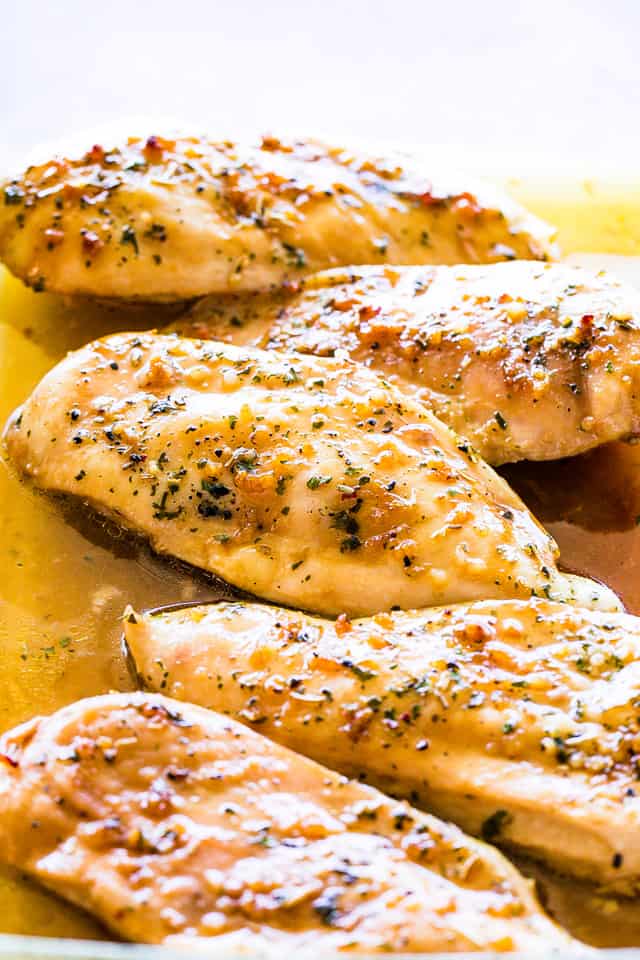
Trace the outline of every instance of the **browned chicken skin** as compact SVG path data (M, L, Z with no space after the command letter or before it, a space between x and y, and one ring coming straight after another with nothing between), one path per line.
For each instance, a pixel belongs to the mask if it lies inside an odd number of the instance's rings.
M55 158L0 186L0 260L33 288L68 294L150 300L179 300L215 292L264 289L327 267L351 263L431 263L490 262L515 258L549 259L554 253L551 229L497 191L450 172L438 177L426 165L403 158L360 155L313 141L282 141L269 136L253 146L191 138L170 140L152 136L145 141L135 137L109 150L96 146L78 159Z
M638 432L640 421L640 293L613 276L563 264L516 262L483 266L398 267L374 266L327 271L307 279L298 292L285 291L256 296L207 298L171 327L188 336L206 336L235 343L326 356L348 355L416 394L453 430L470 440L483 458L495 465L510 461L555 459L576 455L597 445Z
M272 951L279 958L285 950L338 950L422 952L542 950L572 943L545 917L532 896L530 886L498 852L467 837L457 829L302 758L229 719L194 706L151 695L115 694L77 702L48 718L37 718L0 739L0 857L94 914L116 934L133 941L172 944L210 937L218 946Z

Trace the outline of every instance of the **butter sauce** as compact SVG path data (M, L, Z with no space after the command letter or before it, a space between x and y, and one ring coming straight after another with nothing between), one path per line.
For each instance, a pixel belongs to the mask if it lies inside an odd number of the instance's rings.
M61 501L49 500L20 482L4 458L0 462L0 648L2 660L0 675L0 728L6 729L38 713L46 714L75 699L112 690L131 689L131 680L119 650L119 618L127 601L141 607L183 600L214 598L222 593L204 579L198 580L183 569L158 560L143 547ZM67 351L107 331L122 326L122 314L109 308L64 303L53 297L32 294L4 272L0 276L0 355L5 359L0 370L0 417L3 423L47 370ZM75 937L104 937L104 932L88 917L5 868L0 868L0 932ZM158 308L149 311L127 310L126 326L147 328L158 322Z

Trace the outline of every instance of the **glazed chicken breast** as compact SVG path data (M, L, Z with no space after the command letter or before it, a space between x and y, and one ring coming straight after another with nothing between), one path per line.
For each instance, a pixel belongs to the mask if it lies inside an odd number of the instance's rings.
M222 603L141 616L131 612L125 622L126 641L144 685L208 706L258 728L260 732L339 771L405 797L477 835L542 860L562 872L586 878L619 893L637 895L640 890L640 619L628 615L591 612L539 599L492 601L420 611L385 613L369 619L326 621L281 608L247 603Z
M357 363L258 350L152 334L111 335L69 355L42 380L7 433L8 450L18 468L46 490L76 495L149 539L158 552L173 555L262 598L331 615L365 615L396 605L403 608L481 598L544 595L572 600L574 584L556 571L556 545L506 483L421 405ZM586 602L598 602L604 591L591 584Z
M106 298L180 300L215 292L268 288L327 267L356 263L428 263L489 262L517 258L547 259L554 255L553 230L494 189L451 171L439 177L428 165L405 158L368 156L309 140L283 141L269 136L253 146L195 138L169 140L154 136L145 139L135 138L108 150L95 145L81 158L55 158L0 185L4 201L0 206L0 259L33 289Z
M576 455L600 444L638 433L640 421L640 292L610 275L563 264L518 262L478 266L402 267L376 266L331 270L308 278L300 289L253 296L206 298L173 326L184 334L322 356L345 354L382 373L389 380L411 390L456 432L470 440L484 459L495 465L510 461L555 459Z
M572 942L543 915L526 880L495 850L464 835L457 829L300 757L226 717L158 696L115 694L80 701L47 718L38 718L3 736L0 746L0 856L62 896L88 910L118 936L145 943L184 944L197 938L215 938L216 948L234 948L281 957L284 950L322 950L427 952L541 950L548 944L567 946Z

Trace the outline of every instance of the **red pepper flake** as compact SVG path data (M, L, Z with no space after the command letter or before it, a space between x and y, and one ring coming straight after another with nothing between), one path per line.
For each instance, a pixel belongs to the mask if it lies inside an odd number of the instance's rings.
M476 197L466 191L459 195L452 207L460 214L471 218L477 216L482 213L482 207L478 202Z
M581 327L588 329L592 327L594 319L594 315L590 314L584 314L581 319Z
M382 308L371 305L363 305L359 311L360 320L364 322L369 321L380 314Z
M258 184L264 186L274 191L278 191L282 187L293 187L294 185L288 177L280 175L272 171L266 171L258 178Z
M2 761L12 768L16 768L20 765L17 760L9 754L5 753L0 753L0 760Z
M501 304L509 303L513 301L513 297L506 293L503 293L498 299L498 303Z
M261 142L261 149L272 152L275 151L286 150L286 152L291 152L292 148L285 148L280 140L276 137L272 135L263 135Z
M341 636L351 631L352 629L352 625L346 614L342 612L338 617L335 622L335 631L338 636Z
M426 206L433 206L442 204L444 200L440 197L434 196L432 192L432 186L430 183L425 191L417 195L417 199Z
M161 159L164 151L174 150L175 146L175 141L166 139L155 135L151 135L147 139L144 147L143 152L147 161L157 161Z
M162 155L163 149L157 136L149 136L143 149L143 151L147 160L151 159L155 159Z
M100 251L104 246L104 241L93 231L83 229L81 230L82 240L82 244L83 250L87 253L94 254Z
M100 144L94 144L89 152L88 151L85 158L87 162L100 164L103 162L105 155L105 150Z
M334 299L331 304L332 308L340 312L346 312L350 310L354 306L358 303L356 299L350 299L338 300Z

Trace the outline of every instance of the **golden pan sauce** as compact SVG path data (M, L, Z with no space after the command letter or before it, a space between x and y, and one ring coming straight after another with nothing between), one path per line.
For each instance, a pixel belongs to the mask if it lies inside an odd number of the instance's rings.
M0 459L0 731L37 714L50 712L75 699L116 689L130 689L131 681L119 649L120 616L127 602L140 609L183 600L213 599L226 594L223 586L152 555L146 548L70 504L48 498L20 482L4 459ZM612 444L580 458L548 464L522 464L504 469L504 473L557 539L565 568L599 578L618 592L630 611L640 614L640 445ZM96 337L118 329L147 329L169 319L170 308L125 308L125 321L121 310L60 300L51 295L32 293L0 270L0 417L2 423L25 398L45 372L67 352ZM535 195L516 183L516 191L538 213L559 224L564 250L590 250L637 255L640 235L640 204L625 206L622 194L608 205L592 187L563 204L551 195ZM556 878L540 867L519 863L526 873L536 877L546 907L576 936L599 946L640 946L640 911L635 901L617 901L584 884ZM104 939L105 931L85 915L31 883L15 871L0 866L0 932Z

